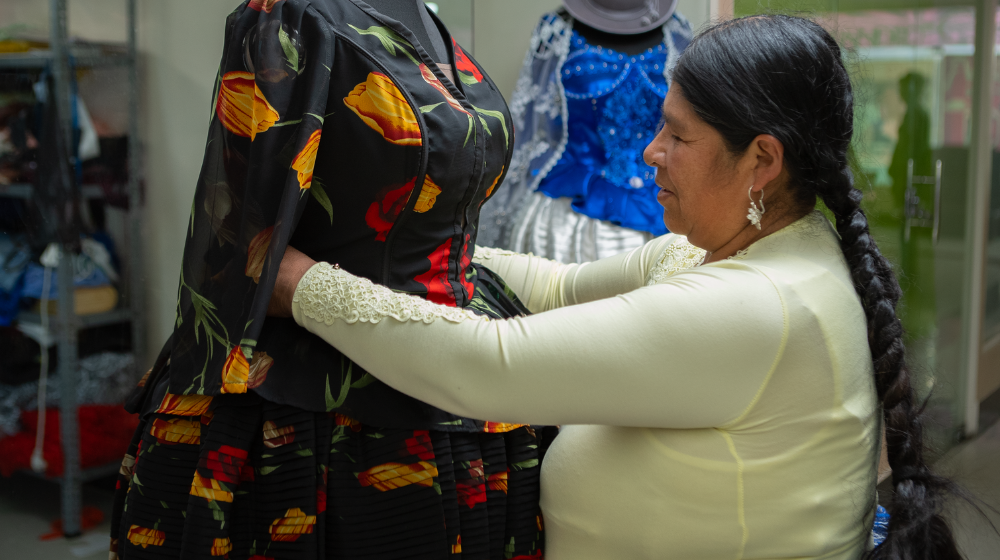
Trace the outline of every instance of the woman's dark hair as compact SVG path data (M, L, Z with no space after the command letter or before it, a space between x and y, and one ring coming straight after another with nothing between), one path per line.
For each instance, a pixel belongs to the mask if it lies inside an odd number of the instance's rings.
M939 559L962 558L941 513L951 482L932 473L923 458L921 414L904 357L903 329L895 310L902 293L889 262L880 252L869 230L867 218L861 207L862 193L854 186L847 160L853 131L853 91L839 45L825 29L810 20L782 15L766 15L730 20L713 25L699 35L679 59L672 79L699 116L721 134L732 153L743 153L758 134L770 134L783 143L785 165L796 200L811 208L818 197L833 213L842 248L865 312L877 392L885 419L888 460L892 468L895 491L887 539L870 554L871 558L890 559Z

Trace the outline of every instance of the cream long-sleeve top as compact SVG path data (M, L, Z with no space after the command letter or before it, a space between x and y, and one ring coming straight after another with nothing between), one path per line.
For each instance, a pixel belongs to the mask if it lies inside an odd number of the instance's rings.
M563 425L542 466L541 506L546 526L546 557L550 560L661 558L698 559L858 558L869 540L874 505L878 441L877 407L864 313L833 229L817 211L757 242L735 258L698 266L705 253L675 234L657 238L638 250L586 265L563 265L529 256L482 249L477 257L506 279L536 315L505 320L486 320L467 311L392 292L323 262L306 272L294 294L293 313L297 322L329 342L378 378L401 391L456 414L502 422Z

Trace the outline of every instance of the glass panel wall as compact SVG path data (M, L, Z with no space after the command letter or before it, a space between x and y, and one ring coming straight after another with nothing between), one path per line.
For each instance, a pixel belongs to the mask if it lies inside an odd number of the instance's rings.
M436 0L435 2L425 2L439 17L457 42L464 47L471 49L473 44L473 0Z
M904 294L898 311L906 330L909 362L921 396L930 396L930 440L942 451L960 438L964 414L965 383L962 328L965 315L962 308L970 241L965 238L967 197L971 187L969 173L973 101L975 27L976 14L971 2L919 2L920 8L898 8L910 3L813 0L772 2L736 1L736 16L757 13L790 12L816 19L846 47L845 59L852 74L856 94L854 150L856 178L865 195L864 206L879 246L896 268ZM1000 325L1000 260L994 274L996 321ZM1000 237L1000 212L995 213L993 232Z
M990 130L993 159L991 182L991 197L987 248L985 312L983 334L984 343L1000 336L1000 71L1000 33L995 42L994 75L995 79L992 88L990 123ZM998 21L1000 21L1000 12L997 13Z

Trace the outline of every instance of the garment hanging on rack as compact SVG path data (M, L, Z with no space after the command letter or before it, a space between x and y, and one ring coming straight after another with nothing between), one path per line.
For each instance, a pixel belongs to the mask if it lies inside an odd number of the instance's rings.
M557 13L545 14L535 31L511 105L517 133L514 157L502 192L484 207L482 245L498 245L567 262L593 260L639 246L652 237L666 232L662 219L662 207L657 203L653 169L642 162L642 152L654 135L669 84L668 73L692 37L688 22L676 12L663 27L663 43L634 56L591 44L572 27L572 20Z

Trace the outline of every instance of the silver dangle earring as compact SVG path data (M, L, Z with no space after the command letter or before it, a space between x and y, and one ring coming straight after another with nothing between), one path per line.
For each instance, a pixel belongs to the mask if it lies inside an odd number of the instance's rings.
M752 199L752 194L753 184L747 193L751 203L748 213L747 218L760 232L761 228L761 219L766 210L763 201L764 195L762 189L759 203L760 205L759 210L756 202Z

